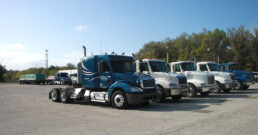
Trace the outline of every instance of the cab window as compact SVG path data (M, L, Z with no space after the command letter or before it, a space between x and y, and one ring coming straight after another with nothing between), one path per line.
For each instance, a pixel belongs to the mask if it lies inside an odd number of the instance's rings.
M180 66L181 65L177 64L175 66L175 70L176 72L180 72L181 71Z
M140 71L149 71L149 70L148 66L146 62L142 62L144 63L140 63Z
M103 72L110 72L110 70L108 66L108 63L107 62L103 62Z
M200 70L203 71L208 71L206 64L200 64Z

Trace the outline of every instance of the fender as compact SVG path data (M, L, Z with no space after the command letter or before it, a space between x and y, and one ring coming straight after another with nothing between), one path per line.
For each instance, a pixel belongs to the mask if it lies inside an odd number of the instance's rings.
M125 93L141 93L140 91L136 92L138 91L131 91L132 86L133 87L137 87L136 86L129 83L125 81L117 81L113 84L112 84L108 90L109 95L108 93L108 98L110 101L111 97L111 96L114 91L114 90L119 89L120 89Z

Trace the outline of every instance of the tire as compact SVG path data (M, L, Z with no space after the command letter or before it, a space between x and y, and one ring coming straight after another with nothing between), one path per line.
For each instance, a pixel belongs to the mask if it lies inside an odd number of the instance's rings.
M51 100L54 102L60 102L60 95L58 90L55 89L51 91Z
M71 100L66 90L61 90L60 95L60 101L63 103L69 103Z
M112 106L115 108L120 109L124 109L128 107L128 102L126 97L124 93L125 92L119 91L115 91L112 95L111 100Z
M178 101L183 97L180 95L176 95L178 96L172 96L172 99L176 101Z
M216 81L216 88L212 91L215 93L221 93L221 84L220 83Z
M165 100L166 96L164 91L162 87L158 86L158 95L157 102L163 102Z
M189 97L194 97L198 94L197 93L195 86L193 84L189 84L189 92L186 93L186 96Z
M209 92L201 92L201 94L200 92L201 96L208 96L209 94Z
M248 85L244 85L243 89L246 90L250 87Z
M225 93L228 93L232 90L229 89L227 89L222 91Z
M243 85L242 81L238 80L237 81L237 87L235 87L236 90L240 90L243 89Z

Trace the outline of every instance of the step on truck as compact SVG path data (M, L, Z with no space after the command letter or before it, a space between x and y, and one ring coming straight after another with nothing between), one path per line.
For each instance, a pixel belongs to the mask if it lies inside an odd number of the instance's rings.
M155 78L155 81L158 87L158 97L157 101L160 102L164 101L166 97L172 97L173 100L180 100L182 96L186 96L185 95L189 90L186 77L184 75L180 75L176 73L170 72L168 72L169 70L165 61L156 59L143 59L141 60L136 60L135 64L136 66L136 70L137 72L149 75Z
M197 95L197 93L199 93L203 96L207 96L212 90L216 88L215 82L215 78L212 74L199 71L196 71L195 65L194 62L190 61L182 61L178 62L172 62L170 66L171 70L172 71L186 76L187 77L187 81L190 89L188 93L186 95L189 97L193 97Z
M225 72L229 72L234 74L236 76L237 82L237 87L236 85L235 89L240 90L244 89L245 90L249 88L249 86L255 83L254 76L254 74L253 73L241 70L239 70L239 67L237 63L233 62L231 63L224 63L219 66L221 66L221 70Z
M79 67L77 68L82 70L77 73L81 74L82 88L75 88L69 87L61 89L62 88L56 88L52 89L49 93L49 99L52 99L52 101L57 102L62 101L60 102L67 103L73 101L86 103L91 102L97 102L110 103L114 107L118 109L126 108L130 104L142 104L146 105L153 101L157 96L157 86L153 77L139 73L136 73L133 63L135 61L133 57L129 56L119 55L94 55L86 58L86 49L84 46L84 57L80 63L81 68Z
M215 77L216 85L216 89L212 90L214 91L212 92L219 93L222 91L226 93L230 92L230 90L237 86L237 81L235 75L231 73L221 71L219 65L215 62L211 62L207 61L205 62L197 62L197 71L201 71L210 73L214 75Z

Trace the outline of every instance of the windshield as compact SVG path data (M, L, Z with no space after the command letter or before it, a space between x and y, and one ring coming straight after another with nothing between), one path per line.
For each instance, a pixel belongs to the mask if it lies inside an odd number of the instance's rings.
M167 66L165 62L149 62L150 64L150 66L153 72L166 72L168 70Z
M131 72L135 72L135 67L134 69L133 62L131 61L111 61L110 64L111 62L111 66L112 68L114 73L120 73Z
M182 63L181 66L182 70L185 71L196 71L196 69L194 65L194 63Z
M218 65L216 64L208 64L210 71L220 71L220 69Z
M238 65L239 64L232 64L231 67L232 65L232 70L239 70Z

